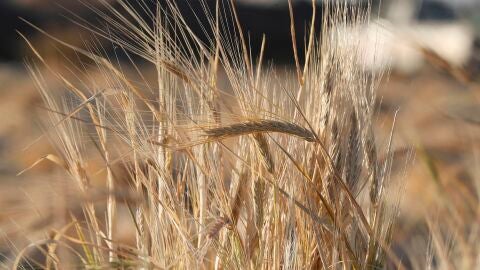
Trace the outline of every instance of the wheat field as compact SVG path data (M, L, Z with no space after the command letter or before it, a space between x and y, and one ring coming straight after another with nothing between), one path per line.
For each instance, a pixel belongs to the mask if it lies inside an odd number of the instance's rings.
M147 19L126 1L116 0L120 8L113 7L109 1L99 0L101 7L89 6L102 21L96 26L71 13L71 19L91 36L87 44L72 44L25 20L27 24L49 41L61 57L49 59L29 36L18 32L29 50L25 67L41 97L39 116L42 135L30 141L23 153L47 144L48 151L28 162L17 175L45 184L21 187L32 201L23 202L32 210L25 227L12 206L0 216L0 232L13 252L0 263L6 269L480 269L478 181L476 177L476 120L457 110L434 112L442 120L436 127L421 129L432 122L416 117L424 112L417 103L389 106L393 99L383 94L389 86L389 65L372 73L361 60L366 53L358 42L361 31L344 32L371 23L372 11L339 1L324 3L323 12L317 12L312 0L313 13L303 45L296 44L293 2L289 1L294 68L282 70L263 59L269 36L264 36L258 57L252 54L248 32L241 25L234 0L216 1L213 9L200 0L207 23L200 25L207 39L197 37L173 0L157 2L155 10L148 9L144 1L138 1ZM457 96L452 106L476 98L477 84L465 75L463 69L450 65L430 50L422 48L423 55L454 84L460 84L469 91ZM443 139L442 127L465 141L442 149L431 146ZM434 151L450 151L463 156L450 166ZM429 179L420 192L412 193L416 179ZM15 196L6 190L2 204L15 205ZM408 218L413 216L420 225L410 230ZM38 174L42 166L49 166L49 175ZM113 44L113 53L104 47L105 43ZM297 46L304 46L304 55L299 55ZM26 236L26 240L16 242L18 234ZM36 203L34 198L42 198L44 205ZM429 96L413 101L423 103Z

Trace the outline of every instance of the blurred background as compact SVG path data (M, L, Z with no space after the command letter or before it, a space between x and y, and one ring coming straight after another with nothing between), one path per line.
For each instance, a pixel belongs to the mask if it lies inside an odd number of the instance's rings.
M480 192L480 143L479 139L480 111L480 0L375 0L372 4L372 23L360 27L364 34L358 44L366 53L366 59L359 59L370 72L381 72L386 65L390 66L390 76L383 80L378 93L378 133L380 139L388 137L394 113L398 110L395 139L398 160L402 160L402 149L414 149L415 157L406 170L406 186L398 232L395 236L398 253L406 258L410 245L427 245L424 217L426 213L441 212L444 206L441 201L450 200L460 207L457 212L466 227L479 221L478 200ZM43 132L41 122L41 100L35 87L24 66L24 61L32 58L31 52L17 33L19 31L29 38L46 59L52 63L65 61L63 53L51 42L19 18L24 18L62 40L81 46L88 44L92 37L88 32L71 21L71 12L95 24L99 19L86 5L74 0L0 0L0 229L0 263L31 241L46 235L39 229L50 224L52 215L62 202L55 199L57 194L64 192L75 196L75 188L55 175L55 166L43 162L32 170L20 176L15 175L42 157L54 151L44 138L31 145ZM266 58L281 72L294 69L287 0L238 0L238 11L244 30L249 32L253 55L258 53L262 36L266 36ZM299 55L303 55L304 39L312 13L311 0L293 0ZM198 36L202 33L193 14L202 10L197 1L178 0L178 5ZM368 8L367 2L350 0L350 4ZM393 171L395 177L404 175L400 166ZM89 5L96 6L99 0L83 0ZM318 12L322 11L321 1L317 1ZM62 86L51 83L52 89ZM38 230L38 234L30 233ZM135 0L130 1L135 6Z

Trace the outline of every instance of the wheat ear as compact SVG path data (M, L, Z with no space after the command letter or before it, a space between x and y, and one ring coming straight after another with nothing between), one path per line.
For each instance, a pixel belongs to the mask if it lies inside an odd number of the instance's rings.
M216 128L209 129L205 131L207 136L212 139L222 139L239 136L258 133L265 133L274 132L286 134L296 136L301 138L309 142L316 142L317 140L315 133L305 128L293 123L283 121L271 120L257 120L255 121L249 121Z

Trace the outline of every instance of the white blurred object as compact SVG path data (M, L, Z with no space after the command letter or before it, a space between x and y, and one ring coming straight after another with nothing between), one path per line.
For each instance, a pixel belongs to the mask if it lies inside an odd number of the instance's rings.
M474 41L475 38L473 28L467 24L459 22L452 22L450 23L445 23L413 25L409 31L411 32L411 36L421 45L432 50L454 65L461 65L466 63L470 59Z
M412 20L415 15L415 11L416 1L414 0L396 0L392 1L387 1L388 8L386 10L386 16L390 22L397 24L404 24L408 23Z
M460 66L464 65L470 59L472 52L474 40L474 31L468 24L464 24L460 22L436 23L418 23L406 25L394 26L384 21L377 21L367 25L344 29L344 35L351 38L342 41L350 45L341 45L343 48L351 50L357 48L360 55L357 60L358 64L364 66L367 70L374 71L379 71L389 65L395 70L404 73L413 73L422 67L424 63L424 59L419 49L421 47L430 49L453 65Z

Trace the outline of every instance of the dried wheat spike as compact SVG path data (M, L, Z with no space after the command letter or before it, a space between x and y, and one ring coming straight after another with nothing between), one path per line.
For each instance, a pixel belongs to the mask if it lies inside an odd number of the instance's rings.
M208 231L207 236L212 239L216 237L222 228L223 228L231 223L230 219L226 217L220 217L222 218L218 218L210 227Z
M253 136L254 138L259 151L262 157L263 162L268 172L273 174L275 169L273 158L270 151L268 143L264 135L260 133L255 133Z
M256 133L263 133L274 132L286 134L296 136L301 138L309 142L317 142L316 136L313 132L307 129L296 124L283 121L271 120L257 120L255 121L249 121L216 128L209 129L205 131L207 136L212 139L221 139Z

